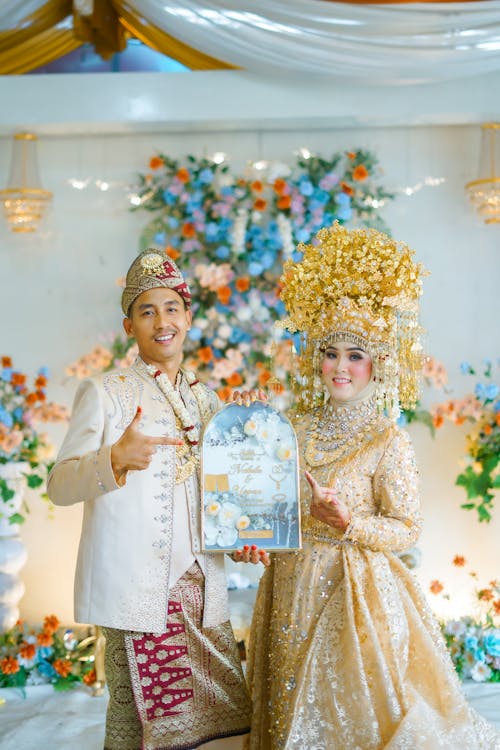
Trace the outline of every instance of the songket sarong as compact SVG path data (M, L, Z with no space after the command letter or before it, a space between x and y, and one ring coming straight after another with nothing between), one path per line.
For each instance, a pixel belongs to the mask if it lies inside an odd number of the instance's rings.
M105 628L106 642L106 676L110 697L106 721L105 750L191 750L208 741L248 733L250 724L250 703L233 632L229 622L210 628L202 628L204 576L196 562L170 591L166 632L160 635L139 633Z

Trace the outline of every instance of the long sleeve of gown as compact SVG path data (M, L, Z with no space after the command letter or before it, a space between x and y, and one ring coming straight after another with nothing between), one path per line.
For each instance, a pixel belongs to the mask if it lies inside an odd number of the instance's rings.
M373 490L378 512L375 514L354 516L345 532L344 539L361 546L365 546L377 551L390 551L399 552L412 546L418 538L421 530L422 520L420 509L418 473L412 444L407 433L397 430L385 450L373 478Z
M69 428L55 464L49 476L47 484L47 492L51 500L57 505L68 505L91 499L119 488L112 471L110 454L111 446L103 444L104 414L99 391L91 380L81 382L75 397Z

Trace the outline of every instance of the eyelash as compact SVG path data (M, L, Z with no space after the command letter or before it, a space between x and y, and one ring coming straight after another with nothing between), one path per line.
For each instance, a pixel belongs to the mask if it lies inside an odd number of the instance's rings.
M359 361L363 359L364 358L360 355L354 353L349 355L349 359L352 361ZM330 359L334 359L337 358L337 354L333 352L326 352L326 357Z

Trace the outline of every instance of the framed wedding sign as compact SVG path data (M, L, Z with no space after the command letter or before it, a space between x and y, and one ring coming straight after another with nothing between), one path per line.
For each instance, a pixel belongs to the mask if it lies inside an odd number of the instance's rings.
M295 433L289 420L265 402L256 401L249 406L228 404L209 421L204 431L201 449L201 480L203 497L202 520L202 544L204 551L230 551L254 544L269 551L291 550L300 548L301 544L297 443Z

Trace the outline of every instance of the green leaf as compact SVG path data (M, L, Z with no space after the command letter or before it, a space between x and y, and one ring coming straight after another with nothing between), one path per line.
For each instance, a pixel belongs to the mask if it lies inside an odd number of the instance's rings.
M42 485L44 481L43 478L38 475L34 474L29 474L31 475L26 475L28 487L33 489L38 487Z
M13 513L9 518L9 524L21 524L25 522L25 519L21 514L17 513Z

